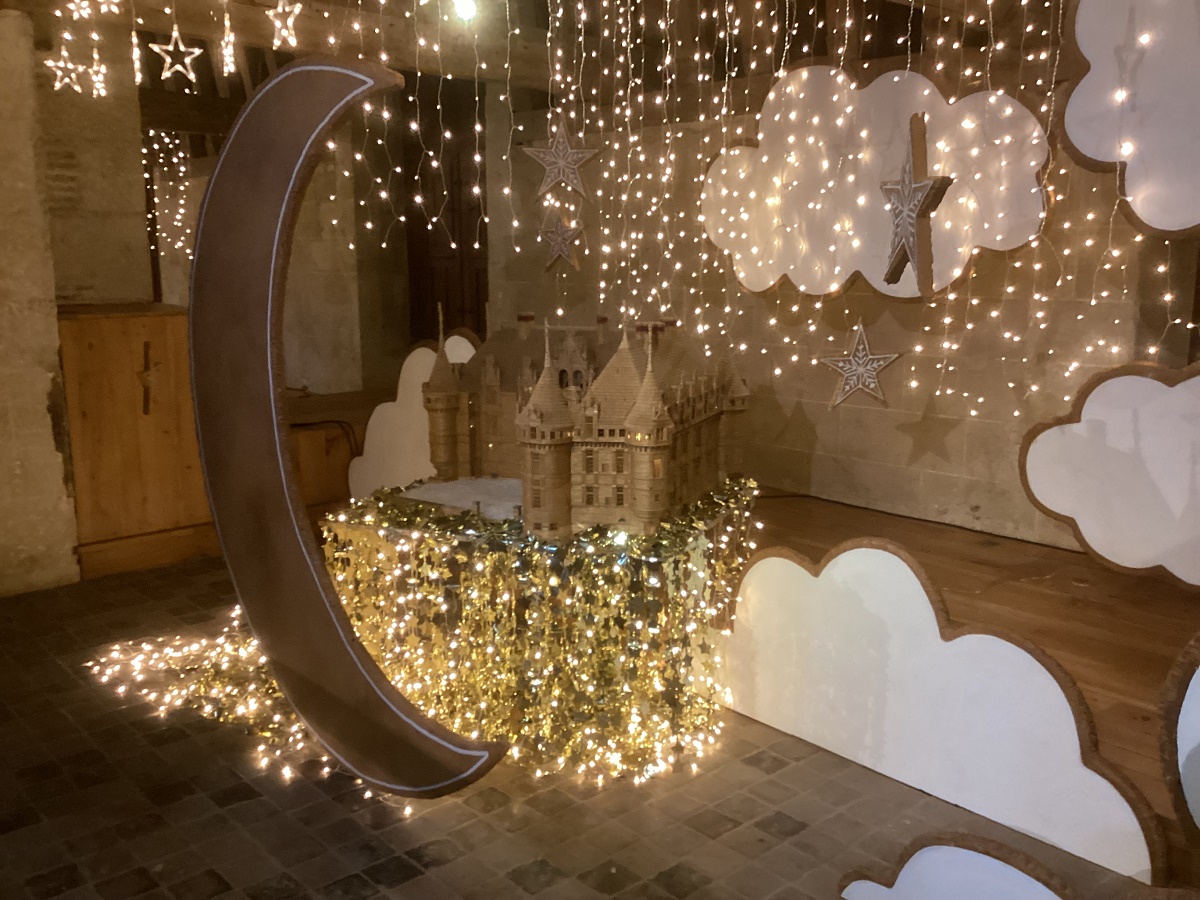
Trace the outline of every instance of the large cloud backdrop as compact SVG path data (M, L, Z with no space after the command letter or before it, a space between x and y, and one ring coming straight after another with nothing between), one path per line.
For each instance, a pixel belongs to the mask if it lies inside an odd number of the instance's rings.
M1022 457L1024 476L1032 497L1052 515L1073 523L1086 545L1098 556L1121 567L1135 569L1162 566L1186 583L1200 583L1200 367L1174 387L1138 370L1120 370L1081 395L1082 405L1068 421L1045 428L1032 439ZM1170 376L1170 370L1144 370Z
M926 113L930 175L952 175L955 180L933 218L934 285L941 289L962 274L974 247L1014 250L1039 232L1044 210L1039 174L1047 159L1047 139L1035 116L1008 95L981 91L949 104L930 80L911 72L888 73L860 91L840 69L813 66L791 71L773 86L762 109L758 147L736 147L723 151L709 169L702 197L702 213L709 238L731 256L739 281L751 291L765 290L787 275L804 293L823 294L840 288L856 271L862 272L874 288L891 296L914 297L919 293L911 266L895 286L883 282L891 245L892 221L879 185L898 178L909 141L909 120L916 111Z
M797 559L768 555L751 566L743 581L735 627L725 646L726 677L735 710L931 794L1123 874L1149 881L1152 866L1149 841L1129 798L1139 798L1133 788L1120 788L1099 772L1094 745L1083 746L1076 715L1087 716L1080 696L1069 699L1060 681L1026 649L993 635L970 633L944 640L933 599L908 561L880 546L857 546L835 554L815 576ZM1154 818L1144 800L1137 799L1150 829Z
M1063 120L1069 140L1081 153L1098 161L1124 164L1126 193L1134 213L1149 226L1168 232L1200 225L1200 168L1197 164L1200 130L1200 9L1194 0L1079 0L1075 22L1075 40L1091 68L1071 93Z

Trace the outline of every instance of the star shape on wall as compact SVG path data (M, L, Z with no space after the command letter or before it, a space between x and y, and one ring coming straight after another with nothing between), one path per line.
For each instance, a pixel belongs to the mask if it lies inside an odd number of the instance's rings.
M273 48L277 49L284 43L293 48L297 46L297 38L295 30L295 21L302 9L302 2L296 2L292 3L287 0L279 0L276 8L272 10L266 10L266 15L272 22L274 26Z
M910 139L899 180L882 182L881 189L887 201L892 218L893 232L888 265L883 278L887 284L897 284L906 267L911 264L917 279L918 288L922 296L931 296L934 291L930 215L942 201L954 179L947 176L928 177L925 121L923 113L915 113L910 120Z
M898 358L900 354L872 354L861 320L855 328L856 333L853 345L846 356L839 357L819 358L820 362L838 371L843 378L834 395L831 406L837 406L854 393L861 390L886 403L878 378L878 373L884 368Z
M183 42L176 24L172 31L171 39L168 44L150 43L149 47L163 59L164 64L160 79L166 81L176 72L182 73L191 83L196 83L196 75L193 67L196 57L203 53L203 47L187 47Z
M564 183L586 197L579 170L583 164L596 154L596 150L572 147L568 138L564 120L560 120L558 128L551 137L548 148L523 147L524 152L534 158L545 167L543 180L537 192L539 196L559 183Z
M914 421L896 426L898 431L905 434L912 440L907 465L912 465L926 456L933 455L947 462L951 462L951 454L947 442L948 435L961 424L963 420L948 417L937 413L933 394L931 394L920 416Z
M545 268L550 268L561 257L578 271L579 266L574 247L576 242L583 231L583 227L571 227L570 223L564 218L556 217L551 226L540 231L542 238L548 242L550 249L550 258Z
M79 79L81 74L86 71L86 67L73 62L70 58L67 48L63 46L60 51L59 59L49 59L44 62L54 73L55 77L54 90L58 91L64 88L70 88L81 94L83 89Z

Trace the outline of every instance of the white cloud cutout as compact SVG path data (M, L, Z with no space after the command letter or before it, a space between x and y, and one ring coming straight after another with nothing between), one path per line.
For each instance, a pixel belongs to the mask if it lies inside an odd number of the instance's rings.
M911 265L895 286L884 283L893 229L880 184L899 177L909 139L909 120L916 111L927 114L929 174L956 178L933 218L934 285L941 289L961 274L975 246L1006 251L1023 245L1040 231L1044 210L1039 174L1047 159L1046 135L1033 115L1013 98L994 92L977 92L949 105L931 81L914 72L885 73L862 91L839 69L813 66L793 70L774 84L762 109L758 147L735 147L722 152L709 169L702 197L702 213L709 238L731 256L739 281L751 291L765 290L787 275L804 293L823 294L840 288L856 272L861 272L875 289L892 296L913 297L919 293Z
M1120 375L1104 381L1088 394L1076 422L1054 425L1035 437L1025 454L1024 469L1030 491L1040 504L1061 518L1072 520L1092 552L1119 566L1135 569L1162 566L1187 583L1200 584L1200 377L1192 377L1173 387L1141 375Z
M380 404L372 413L365 432L363 455L352 460L349 469L349 484L352 497L364 497L379 489L406 486L417 480L432 478L436 473L430 456L428 417L423 404L422 385L429 379L436 354L428 347L418 347L409 354L402 367L395 401ZM458 335L453 335L446 339L447 357L455 364L467 362L474 355L474 348L470 341Z
M995 636L969 633L944 641L932 602L919 576L902 557L878 547L854 547L831 558L816 577L792 559L767 556L753 565L744 578L734 633L726 639L724 683L730 686L735 710L914 787L1123 874L1149 881L1151 852L1137 814L1117 786L1085 764L1073 707L1055 676L1023 648Z
M1075 25L1075 40L1091 68L1072 92L1065 111L1064 124L1069 140L1081 153L1097 161L1125 164L1125 187L1132 210L1145 224L1168 232L1200 225L1200 168L1195 164L1200 138L1200 55L1196 49L1200 30L1200 7L1192 0L1079 0Z
M998 859L969 849L946 845L932 845L918 850L903 866L893 886L889 888L869 880L856 880L846 887L841 896L846 900L995 900L1062 900L1061 895L1029 875Z

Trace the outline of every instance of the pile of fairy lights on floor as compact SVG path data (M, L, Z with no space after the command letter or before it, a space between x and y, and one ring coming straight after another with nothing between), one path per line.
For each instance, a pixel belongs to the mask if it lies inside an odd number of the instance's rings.
M519 521L487 521L470 512L452 516L433 505L400 500L397 492L381 491L324 522L326 561L344 607L363 645L406 697L438 722L471 737L509 742L514 759L537 776L565 769L599 782L626 774L638 781L703 756L719 735L724 690L717 681L716 637L729 620L741 571L755 547L751 508L757 491L753 481L735 478L665 523L650 537L597 527L556 545L522 534ZM166 714L184 709L239 726L258 737L259 762L289 777L299 765L324 756L271 677L269 663L235 608L232 621L216 638L160 639L116 645L91 665L95 675L122 695L134 692Z

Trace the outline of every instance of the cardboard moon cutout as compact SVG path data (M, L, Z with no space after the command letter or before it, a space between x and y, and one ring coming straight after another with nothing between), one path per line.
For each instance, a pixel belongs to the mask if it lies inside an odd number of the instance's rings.
M399 76L378 65L312 57L283 68L246 104L226 141L205 195L195 239L190 316L192 375L198 437L213 516L236 590L280 685L302 720L334 757L372 786L403 795L431 797L449 793L479 778L504 756L505 746L470 741L425 718L389 682L358 641L336 595L296 487L282 407L281 305L291 236L303 188L316 165L317 152L339 115L371 94L403 83Z

